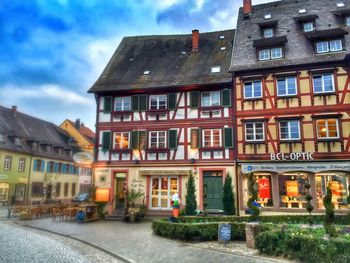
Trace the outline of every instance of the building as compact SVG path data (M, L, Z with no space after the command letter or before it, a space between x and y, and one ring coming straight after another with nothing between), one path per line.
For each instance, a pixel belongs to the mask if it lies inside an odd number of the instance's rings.
M95 141L95 133L87 127L78 119L74 122L66 119L59 127L66 131L76 142L77 146L81 149L81 152L76 153L73 157L74 161L79 164L79 193L87 193L91 191L92 184L93 164L93 160Z
M70 136L57 126L53 124L33 117L17 111L16 105L10 109L0 106L0 202L2 205L21 204L37 204L47 202L68 202L76 195L79 180L78 173L78 167L73 160L73 153L78 150L76 143Z
M223 181L227 173L234 174L232 84L232 78L229 70L234 30L230 30L199 34L199 30L193 30L192 35L137 36L124 38L99 78L88 92L96 94L97 106L95 184L99 191L103 191L109 195L109 213L123 213L125 206L125 190L134 188L145 193L143 202L151 213L168 213L171 209L170 198L177 191L185 202L186 184L190 171L195 176L199 209L203 209L203 189L206 184L208 210L222 211L221 197Z
M350 30L350 1L335 1L317 0L289 1L285 0L252 6L251 0L244 0L244 5L239 12L232 59L230 69L233 73L235 85L234 92L236 103L237 141L237 166L239 207L241 211L245 210L249 193L247 189L248 174L252 174L259 191L259 202L262 206L264 212L305 212L306 202L306 183L311 183L312 204L317 212L325 211L322 199L326 192L326 187L330 186L332 190L334 207L337 212L348 212L349 206L346 200L349 194L350 158L350 90L349 86Z

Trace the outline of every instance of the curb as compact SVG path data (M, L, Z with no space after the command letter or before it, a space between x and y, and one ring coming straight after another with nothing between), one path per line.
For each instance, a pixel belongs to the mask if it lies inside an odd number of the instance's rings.
M136 263L136 262L132 260L120 255L113 252L100 246L82 239L66 234L38 227L29 225L27 224L21 224L17 222L12 222L15 224L17 224L21 226L30 228L38 230L43 231L61 236L72 239L74 240L85 244L101 251L123 262L128 263Z

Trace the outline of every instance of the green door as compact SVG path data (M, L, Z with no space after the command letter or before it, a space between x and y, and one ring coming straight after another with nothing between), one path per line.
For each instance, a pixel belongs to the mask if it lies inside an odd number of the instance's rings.
M212 210L223 210L222 199L223 184L222 180L223 180L222 176L205 176L204 174L204 193L206 193L206 198L204 198L204 202L207 202L208 206L207 205L207 209Z

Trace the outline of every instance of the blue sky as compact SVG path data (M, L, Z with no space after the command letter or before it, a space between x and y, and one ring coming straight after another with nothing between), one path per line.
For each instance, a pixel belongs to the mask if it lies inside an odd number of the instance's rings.
M83 0L1 0L0 11L0 48L1 52L0 61L0 105L6 106L17 105L19 111L41 118L59 125L67 118L74 120L78 118L88 126L94 130L95 118L95 103L94 96L86 92L98 77L114 52L123 36L159 34L189 33L195 28L203 32L235 28L237 10L242 4L243 0ZM271 2L268 0L253 0L253 4Z

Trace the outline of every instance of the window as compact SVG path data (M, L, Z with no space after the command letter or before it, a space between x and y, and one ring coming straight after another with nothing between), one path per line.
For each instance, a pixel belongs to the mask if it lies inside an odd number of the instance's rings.
M6 142L5 141L5 135L1 133L0 134L0 143Z
M118 111L130 111L131 109L131 97L116 97L116 101L115 110Z
M170 210L171 208L171 197L176 193L178 193L178 178L173 176L163 176L159 177L151 177L151 182L150 186L151 196L150 208L165 209Z
M214 66L212 67L211 68L211 73L217 73L221 72L221 67L219 66Z
M67 197L68 196L69 184L70 183L64 183L64 197Z
M283 57L282 47L277 47L276 48L266 49L259 50L259 60L263 60L278 59Z
M264 136L264 123L262 122L249 122L245 124L245 137L246 141L262 141L265 139Z
M54 172L55 168L54 169L55 163L51 161L50 163L49 161L49 172L52 173Z
M253 175L253 181L256 182L255 187L257 188L258 194L256 201L258 203L263 207L273 207L272 189L272 185L271 174L265 173L256 173L256 171ZM243 195L243 199L245 203L247 202L250 197L249 194L248 188L248 184L249 180L247 175L243 175L243 188L244 186Z
M32 185L32 189L31 196L34 197L41 197L43 195L44 191L44 186L42 182L33 182Z
M335 39L337 40L325 41L320 41L316 43L316 49L317 53L324 53L331 52L335 52L343 50L342 44L342 40L340 39Z
M206 107L219 106L220 104L220 91L213 91L211 92L202 92L201 95L201 105L202 107Z
M55 192L56 197L59 197L61 192L61 183L56 183L56 187Z
M128 149L129 147L129 132L116 132L118 133L114 133L114 149Z
M76 183L72 183L72 187L71 192L72 197L74 197L76 194Z
M277 92L278 96L288 96L295 95L297 94L296 81L296 77L287 77L283 78L279 78L277 81Z
M334 92L333 74L325 74L321 75L317 75L313 77L313 87L314 93L323 93Z
M17 137L15 137L14 145L15 144L17 146L21 146L21 139Z
M150 135L149 143L149 147L153 149L162 148L166 148L166 131L153 131L149 133Z
M307 22L303 24L303 28L304 32L307 32L314 31L315 27L314 29L314 23L312 22Z
M204 129L202 132L202 143L203 147L222 147L222 138L221 129Z
M274 31L273 28L266 28L264 29L263 30L263 34L264 38L274 37L273 36Z
M21 172L23 172L25 167L25 159L24 158L20 158L19 161L18 171Z
M278 181L280 201L280 207L285 208L297 208L301 209L306 207L305 197L308 191L305 187L305 185L309 180L307 173L285 173L278 176Z
M264 19L270 19L272 17L270 13L268 13L264 15Z
M347 16L345 19L346 25L349 26L350 26L350 16Z
M297 11L301 14L306 13L306 9L299 9L299 11Z
M251 82L245 82L244 85L244 97L245 99L260 98L262 97L262 82L260 81L253 81Z
M11 168L12 157L10 156L5 156L4 163L4 170L10 170Z
M151 110L166 109L167 107L167 96L165 95L151 95L150 98L150 108Z
M298 120L291 120L287 121L280 121L280 136L281 140L296 140L300 139L300 121Z
M318 119L316 120L317 138L320 139L330 139L339 138L339 134L338 119L334 119Z
M62 174L60 173L62 173L62 167L63 169L62 165L63 167L62 163L58 163L58 173Z

